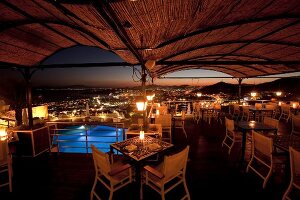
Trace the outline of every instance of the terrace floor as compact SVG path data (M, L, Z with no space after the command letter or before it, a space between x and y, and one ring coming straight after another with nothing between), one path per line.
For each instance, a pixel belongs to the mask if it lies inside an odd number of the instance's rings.
M210 125L205 122L194 123L193 119L188 119L185 126L188 136L187 141L180 130L175 130L173 137L174 137L175 151L180 149L187 144L191 145L186 177L191 199L260 199L277 200L281 199L283 194L289 183L289 177L288 173L275 173L271 178L265 189L262 189L262 180L252 173L245 173L245 167L239 164L240 153L238 145L236 145L232 154L228 157L227 149L221 147L221 143L225 133L225 129L224 125L213 121ZM22 157L13 157L13 164L14 173L13 180L13 193L8 193L6 188L1 188L0 193L1 199L12 199L67 200L88 200L94 179L94 168L91 154L83 154L45 153L34 158ZM114 199L128 199L133 200L138 199L138 192L135 184L131 184L114 193ZM144 199L148 200L160 199L160 196L154 191L145 186L144 189ZM177 189L167 194L166 199L170 199L175 200L180 198L183 191L183 186L179 185ZM288 134L290 130L290 123L280 122L279 134ZM108 193L100 183L98 189L102 199L108 199Z

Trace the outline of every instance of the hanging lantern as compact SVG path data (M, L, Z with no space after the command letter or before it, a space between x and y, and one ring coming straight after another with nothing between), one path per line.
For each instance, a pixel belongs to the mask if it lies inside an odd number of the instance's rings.
M146 97L148 101L152 101L155 96L155 93L149 92Z
M137 110L140 111L144 111L146 109L147 105L147 100L142 96L137 96L136 98L136 102Z
M281 96L282 94L282 92L281 91L277 91L276 94L276 96Z
M251 97L256 97L257 96L257 92L253 91L250 93Z

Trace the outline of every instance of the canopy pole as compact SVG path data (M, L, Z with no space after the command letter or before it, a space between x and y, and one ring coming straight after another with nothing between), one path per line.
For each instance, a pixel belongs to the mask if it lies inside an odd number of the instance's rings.
M140 66L142 67L142 76L141 78L142 86L141 90L142 88L142 95L145 101L146 99L146 80L147 76L146 69L145 65ZM143 112L143 126L146 127L147 123L146 119L147 113L147 106L146 108Z
M241 86L243 79L244 78L238 78L238 102L240 105L241 94L242 84Z
M26 83L26 97L28 113L29 127L31 130L33 127L33 123L32 106L32 88L31 77L33 73L30 73L30 69L26 68L25 71L24 76Z

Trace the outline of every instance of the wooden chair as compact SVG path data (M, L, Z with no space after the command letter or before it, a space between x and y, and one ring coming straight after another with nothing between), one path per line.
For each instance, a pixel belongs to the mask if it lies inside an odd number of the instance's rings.
M131 137L139 135L139 134L141 130L142 126L138 124L133 124L129 125L129 126L125 133L125 138L127 139Z
M250 169L256 173L257 175L263 179L263 188L265 188L268 181L271 176L273 168L275 163L280 164L279 160L278 158L275 162L275 158L273 155L273 142L272 138L266 136L255 131L252 131L252 155L249 163L248 163L246 171L249 172L249 168ZM282 161L281 161L282 164L284 162Z
M148 135L147 134L151 136L152 135L154 134L160 138L162 138L162 125L160 124L148 124L146 129L146 133L144 134Z
M283 120L282 119L286 121L287 122L289 121L291 114L290 110L290 106L287 104L282 104L281 107L281 114L279 118L279 120Z
M238 121L241 114L241 113L240 109L239 104L233 104L233 113L232 114L236 122L237 121Z
M193 105L193 117L194 121L198 124L200 119L201 119L201 106L199 102L197 103L198 102L194 102Z
M168 114L168 107L164 105L163 105L159 107L158 106L159 113L160 115L164 115Z
M9 155L8 143L7 139L1 139L0 142L0 175L3 176L7 177L6 173L7 175L8 173L8 180L0 183L0 187L9 186L9 191L12 192L12 158L10 154ZM1 178L1 180L6 180L6 178Z
M242 115L241 120L244 121L248 121L253 118L251 117L250 116L249 106L242 106Z
M228 154L230 154L233 147L235 143L240 143L242 140L242 135L241 133L236 131L234 125L234 120L229 118L225 117L225 122L226 132L225 137L222 143L222 148L225 144L226 147L228 147Z
M291 135L293 135L300 136L300 116L297 116L293 115L292 118L292 128Z
M159 165L155 167L152 167L148 165L144 167L145 172L144 175L145 179L144 184L150 187L160 194L163 200L165 199L165 194L172 190L178 185L182 183L184 187L186 194L182 199L190 199L190 195L187 187L185 178L186 168L188 157L189 147L188 145L185 149L176 154L164 157L164 162Z
M291 192L293 187L299 190L300 190L300 151L298 151L291 147L289 147L290 163L291 178L290 183L288 187L283 196L282 200L286 200L286 199L290 200L292 199L288 196L290 192Z
M264 124L277 129L278 132L279 124L279 120L269 117L264 117L263 122ZM262 132L265 133L269 134L271 132L267 131ZM273 130L271 134L274 134L274 132Z
M132 170L130 165L128 164L124 164L120 162L115 162L111 163L109 155L103 152L102 152L93 145L91 145L94 163L96 175L95 173L95 180L91 191L90 198L92 200L94 196L99 200L101 199L95 190L98 181L100 182L110 191L109 200L111 200L115 191L123 187L132 182Z
M174 128L177 129L181 129L183 133L184 133L186 138L187 138L187 134L184 127L185 123L185 117L186 119L185 115L185 111L180 112L182 113L181 118L179 119L175 119L174 124L175 122Z
M263 118L266 117L276 118L275 117L275 113L276 107L274 105L270 104L266 104L265 107L267 110L262 112Z
M164 115L158 115L155 120L156 124L161 124L162 126L162 140L168 140L171 144L172 142L171 125L172 123L171 114L166 114Z

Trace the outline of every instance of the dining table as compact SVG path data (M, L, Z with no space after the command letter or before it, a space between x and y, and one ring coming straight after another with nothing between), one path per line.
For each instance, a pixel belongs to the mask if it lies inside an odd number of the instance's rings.
M129 158L130 162L134 168L135 169L136 183L137 181L138 188L140 195L140 199L143 199L142 181L141 174L142 168L147 160L147 159L158 154L166 153L167 150L171 149L174 145L170 143L161 140L161 139L145 135L143 139L140 139L140 136L133 137L120 142L117 142L110 145L110 151L116 150L121 153L128 158Z
M275 135L271 138L273 138L273 145L274 147L279 149L288 153L289 151L289 147L292 147L297 150L300 151L300 136L294 135Z
M239 122L235 122L235 124L236 128L242 132L242 151L241 162L243 162L245 161L245 157L246 143L247 133L251 132L252 130L257 131L266 131L271 132L269 131L274 131L274 135L277 135L277 128L265 124L261 122L253 121L237 121Z

